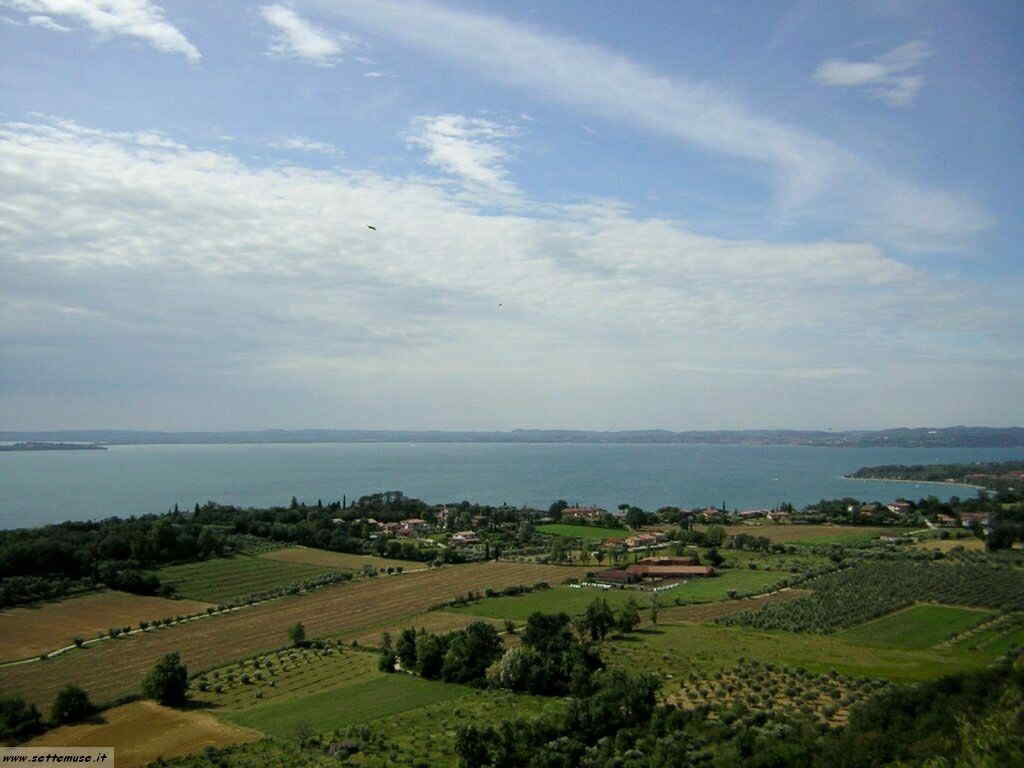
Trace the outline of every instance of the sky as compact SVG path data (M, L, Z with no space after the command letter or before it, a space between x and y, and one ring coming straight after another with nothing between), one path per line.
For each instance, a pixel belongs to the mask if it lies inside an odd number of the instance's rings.
M825 429L1024 424L1024 270L1020 256L1024 168L1024 4L1002 0L814 0L681 3L677 0L428 0L298 0L276 3L194 0L0 0L0 429L120 428L199 430L279 428L469 429Z

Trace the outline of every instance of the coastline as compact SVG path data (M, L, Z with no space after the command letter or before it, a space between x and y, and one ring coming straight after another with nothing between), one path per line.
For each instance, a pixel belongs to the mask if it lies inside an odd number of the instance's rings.
M876 482L912 483L919 484L932 484L948 486L956 486L984 490L990 490L985 486L970 484L965 482L949 481L918 480L914 479L883 478L873 477L856 477L849 475L842 475L842 479Z

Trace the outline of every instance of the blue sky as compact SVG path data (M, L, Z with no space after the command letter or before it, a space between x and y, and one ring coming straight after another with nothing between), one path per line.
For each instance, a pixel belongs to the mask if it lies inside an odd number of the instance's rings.
M304 0L282 3L128 0L0 0L0 422L5 428L120 427L187 429L286 427L453 428L865 428L911 425L1022 424L1021 286L1022 10L1018 3L903 0L753 3Z

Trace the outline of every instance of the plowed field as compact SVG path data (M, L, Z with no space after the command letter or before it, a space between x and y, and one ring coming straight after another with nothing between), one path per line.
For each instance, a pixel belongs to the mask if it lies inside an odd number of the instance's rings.
M116 591L105 591L32 607L18 607L0 612L0 662L26 658L70 645L77 635L89 641L101 632L105 634L109 628L137 627L140 621L150 621L172 616L193 614L204 611L209 604L190 600L170 600L165 598L135 595Z
M185 664L194 672L288 644L288 628L301 620L310 638L387 625L470 590L481 591L488 587L497 588L546 580L555 585L568 577L581 577L589 570L584 568L489 562L456 566L329 587L304 595L280 599L250 608L102 643L93 648L72 651L54 659L0 669L0 689L8 695L21 695L47 712L59 687L74 682L86 690L94 702L102 703L139 690L143 677L164 654L179 651Z

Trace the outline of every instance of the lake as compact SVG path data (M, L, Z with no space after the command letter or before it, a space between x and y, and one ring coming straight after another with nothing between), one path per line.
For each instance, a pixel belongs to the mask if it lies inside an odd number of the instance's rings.
M112 446L108 451L13 452L0 454L0 528L26 527L65 520L81 520L164 512L177 502L183 509L208 500L243 506L287 505L293 495L307 502L353 499L382 490L398 490L431 503L467 500L485 503L546 508L557 499L612 508L625 501L652 510L665 505L688 507L725 504L728 508L769 507L786 500L800 507L823 498L851 496L864 500L890 501L898 497L974 495L975 490L964 486L846 480L841 476L864 465L940 463L1024 459L1022 448L823 448L819 447L625 444L329 443L325 444L257 444Z

